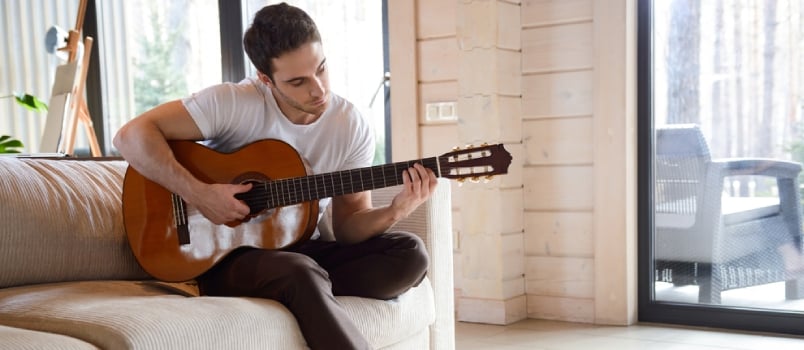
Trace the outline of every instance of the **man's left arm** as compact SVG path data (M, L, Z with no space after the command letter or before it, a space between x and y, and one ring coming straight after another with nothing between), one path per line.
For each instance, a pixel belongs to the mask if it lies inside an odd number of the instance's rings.
M417 163L402 173L403 181L401 193L397 194L388 206L372 208L370 191L351 194L334 197L332 205L333 213L333 229L336 240L345 244L358 243L378 234L385 232L398 221L408 216L420 205L430 198L437 184L437 178L432 170L428 169Z

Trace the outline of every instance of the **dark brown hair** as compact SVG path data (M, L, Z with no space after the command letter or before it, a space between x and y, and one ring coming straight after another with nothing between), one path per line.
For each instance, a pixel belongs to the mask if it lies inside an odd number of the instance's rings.
M321 41L317 26L309 15L299 8L283 3L264 7L256 13L252 23L245 33L243 41L245 50L251 61L258 70L269 77L273 82L273 68L272 60L307 43Z

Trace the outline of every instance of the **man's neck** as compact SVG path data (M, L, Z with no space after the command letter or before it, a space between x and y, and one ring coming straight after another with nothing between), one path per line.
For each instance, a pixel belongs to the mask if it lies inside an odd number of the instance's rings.
M299 125L306 125L311 124L317 120L321 116L319 115L311 114L297 108L287 103L281 98L274 95L273 97L277 105L282 113L291 123Z

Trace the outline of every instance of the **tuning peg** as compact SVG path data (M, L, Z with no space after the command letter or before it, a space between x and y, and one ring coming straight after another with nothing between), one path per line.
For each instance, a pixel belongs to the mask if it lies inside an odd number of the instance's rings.
M488 175L484 177L484 183L487 183L491 181L494 176L492 175Z
M458 186L461 187L462 187L465 181L465 178L459 178L458 180L457 178Z
M473 177L469 180L473 183L479 183L479 177L475 176Z
M452 151L457 151L461 150L461 148L457 146L456 146L452 148Z

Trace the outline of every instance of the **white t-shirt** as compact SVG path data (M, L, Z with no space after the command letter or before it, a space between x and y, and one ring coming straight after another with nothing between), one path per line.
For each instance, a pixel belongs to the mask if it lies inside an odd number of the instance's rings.
M366 167L371 166L375 150L374 136L370 125L350 102L332 93L325 112L313 124L301 125L293 124L281 112L268 86L256 78L248 78L238 83L224 83L204 89L181 101L197 125L206 141L207 146L224 153L232 152L255 141L265 139L276 139L284 141L297 150L301 157L315 174ZM330 199L319 200L321 214L329 204Z

